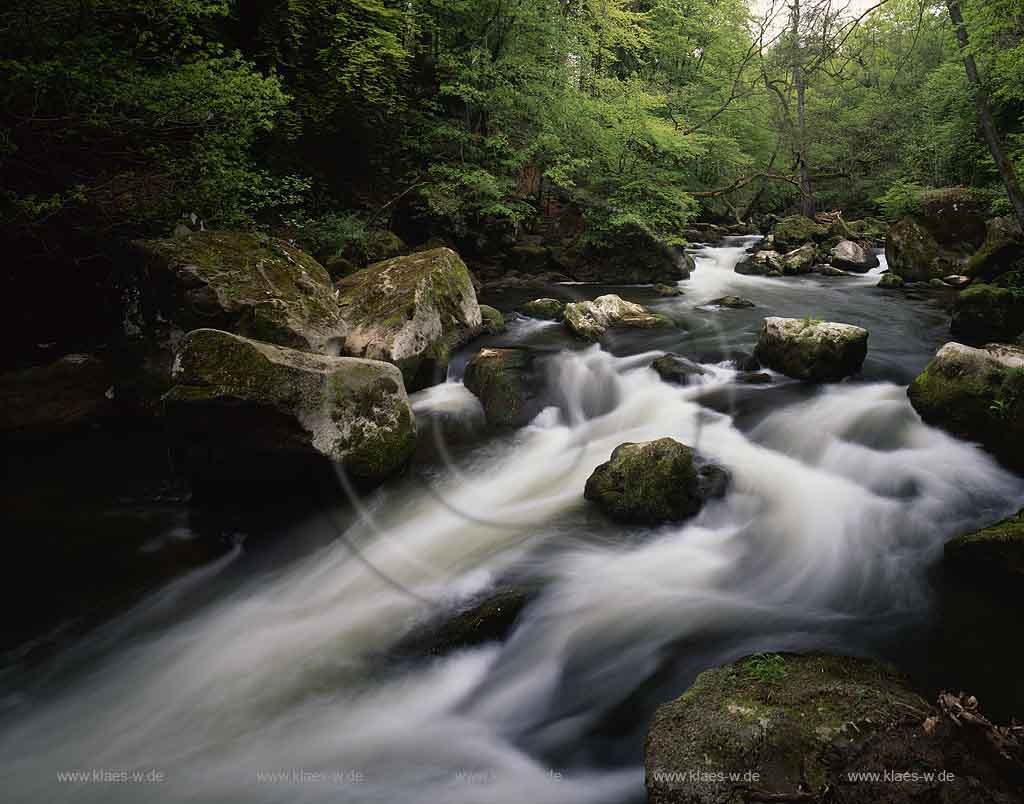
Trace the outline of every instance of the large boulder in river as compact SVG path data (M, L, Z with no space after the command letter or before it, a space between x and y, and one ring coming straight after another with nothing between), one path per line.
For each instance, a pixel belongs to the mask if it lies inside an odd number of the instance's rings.
M835 802L843 804L911 804L915 802L958 802L965 804L1021 801L1020 789L995 750L985 745L985 735L942 714L914 691L907 680L888 665L869 659L817 654L757 654L729 665L704 671L681 697L659 706L649 727L645 747L645 777L649 804L742 804L746 802ZM961 705L955 696L944 696L952 708ZM977 704L964 696L967 708Z
M942 428L958 437L978 442L1010 466L1018 470L1024 469L1024 348L1003 344L990 344L982 348L975 348L951 341L944 345L925 369L909 386L908 395L911 403L925 422Z
M110 398L112 379L109 369L99 358L86 354L68 354L49 364L22 369L0 375L0 438L30 438L61 434L85 428L98 422L112 413L113 404Z
M904 218L890 228L886 239L885 252L889 269L903 277L907 281L928 281L932 279L940 279L944 276L960 273L960 259L958 255L942 247L928 228L914 218Z
M982 245L968 260L964 270L966 275L982 279L990 279L1011 271L1024 269L1024 239L1019 224L1014 216L1004 216L991 219L987 223L987 235Z
M603 233L599 241L581 237L554 251L554 259L560 270L577 280L625 284L666 282L671 283L688 277L695 266L693 258L677 247L664 242L642 225L635 223L626 223Z
M824 382L840 380L859 371L867 354L868 330L848 324L801 319L771 317L764 320L755 352L756 357L764 365L796 379Z
M566 305L564 309L564 322L579 337L590 340L597 340L610 328L619 327L640 328L645 329L672 326L672 322L664 316L653 313L640 305L626 301L614 294L606 294L591 301L575 302Z
M681 356L673 354L665 354L652 362L650 367L666 382L681 385L687 385L710 373L698 363Z
M597 504L614 520L627 523L654 524L683 520L698 513L709 497L723 496L728 480L726 473L719 467L710 464L698 465L694 450L670 438L663 438L650 442L621 444L613 451L609 461L597 467L587 481L584 496Z
M483 348L467 365L464 376L464 384L480 401L489 424L493 427L517 427L528 423L540 410L538 398L538 379L534 369L534 354L528 350L520 348Z
M170 422L191 442L220 445L239 453L261 453L321 457L340 465L356 478L376 482L398 471L413 453L416 440L416 425L399 369L390 364L362 359L317 355L260 342L213 329L200 329L187 334L177 355L173 376L174 385L164 398Z
M831 250L830 261L831 265L842 270L863 273L879 266L880 262L877 257L867 249L850 240L842 240Z
M400 367L408 389L415 390L442 380L452 351L480 332L482 317L470 274L460 257L447 247L381 261L341 280L336 285L341 313L350 326L341 347L345 354L393 363Z
M526 303L520 308L520 312L524 315L534 318L544 320L558 321L562 319L564 313L565 303L559 300L551 298L539 298Z
M482 321L482 331L487 334L494 335L501 334L505 332L507 328L503 314L495 308L490 306L480 304L480 309Z
M968 344L979 345L996 341L1011 341L1024 331L1024 296L1008 288L977 282L959 293L954 304L950 328L951 333L960 340Z
M986 584L1008 582L1014 585L1018 591L1024 579L1024 508L1016 514L990 526L974 532L958 536L945 544L944 553L946 563L957 570L973 574Z
M257 233L226 231L201 231L178 238L138 241L133 244L139 259L127 284L125 329L127 335L141 335L172 348L186 331L202 328L214 328L287 347L322 353L332 353L345 330L329 275L317 261L285 241Z
M772 232L776 248L785 252L795 249L807 243L821 241L828 237L829 231L827 227L818 223L813 219L800 215L793 215L782 219L773 227Z

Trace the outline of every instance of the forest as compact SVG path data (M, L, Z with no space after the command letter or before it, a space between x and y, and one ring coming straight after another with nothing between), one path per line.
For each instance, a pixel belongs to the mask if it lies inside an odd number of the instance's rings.
M683 244L688 221L738 221L770 213L840 210L848 218L898 219L936 188L966 187L993 216L1014 211L988 141L963 57L970 57L1007 170L1019 170L1023 156L1024 60L1020 3L1014 0L956 3L892 0L851 8L832 0L747 5L741 0L437 0L406 2L383 0L37 0L11 3L2 13L6 50L0 64L0 163L6 251L18 255L8 276L7 298L33 297L53 282L91 300L87 313L47 294L58 315L14 304L15 340L55 340L71 326L101 334L117 301L96 289L113 287L121 247L133 238L170 235L176 224L258 229L289 237L322 260L344 255L361 265L390 230L412 244L437 236L457 243L529 230L543 219L549 200L580 205L590 241L614 240L624 227L639 226L667 244ZM949 15L962 19L963 45Z

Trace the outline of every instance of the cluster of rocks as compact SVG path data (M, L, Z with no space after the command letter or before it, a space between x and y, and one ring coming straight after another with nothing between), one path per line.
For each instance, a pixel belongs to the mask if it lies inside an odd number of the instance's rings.
M879 266L879 260L871 250L876 241L871 235L864 233L870 229L862 222L847 223L840 217L827 225L805 217L797 215L779 220L753 253L736 265L735 271L741 274L773 277L792 276L814 273L826 276L841 276L850 273L864 273Z
M606 294L591 300L566 303L550 298L540 298L526 303L519 309L522 314L535 319L563 322L570 332L583 340L597 341L609 330L617 328L649 329L675 326L672 320L660 314L651 311L641 305L627 301L614 294Z

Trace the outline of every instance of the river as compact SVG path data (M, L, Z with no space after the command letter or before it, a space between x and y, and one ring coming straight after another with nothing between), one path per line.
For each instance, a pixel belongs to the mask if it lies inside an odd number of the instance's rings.
M614 291L677 319L679 329L616 333L599 347L576 343L556 324L520 318L486 343L543 349L551 404L525 429L474 443L428 448L410 476L364 499L359 517L333 500L287 506L288 515L273 517L274 545L240 539L224 555L166 584L32 665L11 661L3 676L0 788L11 802L322 802L557 804L644 801L641 742L656 703L680 694L700 670L758 650L816 649L881 656L914 674L923 688L968 688L1000 712L1024 713L1019 648L1003 635L1014 620L940 571L943 541L1017 510L1024 501L1024 480L1003 470L980 449L922 424L906 399L906 386L948 336L941 296L877 290L878 269L865 277L772 279L737 275L732 269L753 239L736 238L696 251L697 266L681 297L661 298L650 289L563 285L551 290L569 298ZM685 524L651 529L612 526L581 497L586 478L620 443L666 436L691 444L732 473L732 491ZM751 349L765 315L808 316L862 325L871 332L863 375L842 384L813 388L776 375L771 385L739 385L727 352ZM509 582L537 590L507 641L415 661L389 658L389 648L426 621ZM413 397L419 415L459 419L471 429L481 412L458 378L477 343L453 362L448 382ZM710 372L698 386L664 384L647 365L665 349L699 359ZM58 779L59 772L154 772L146 782ZM716 309L705 304L729 292L755 301L752 310ZM254 520L276 505L253 500Z

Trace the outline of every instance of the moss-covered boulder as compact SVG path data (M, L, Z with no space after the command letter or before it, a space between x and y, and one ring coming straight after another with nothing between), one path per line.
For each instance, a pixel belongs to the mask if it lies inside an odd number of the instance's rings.
M884 221L872 218L865 218L847 222L847 228L853 235L852 239L869 246L883 247L886 238L888 226Z
M975 283L959 293L954 304L950 329L951 333L960 340L968 344L979 345L996 341L1011 341L1024 331L1024 296L1008 288L982 283Z
M942 247L930 230L915 218L904 218L891 227L886 238L885 253L889 269L903 277L907 281L927 281L955 273L960 273L961 259L957 254Z
M677 281L688 277L694 266L693 259L676 247L665 243L640 224L627 223L603 234L600 239L589 240L559 251L556 259L561 270L578 280L611 283L633 284Z
M653 289L656 294L663 297L677 297L683 295L683 290L676 285L659 284L654 284Z
M880 278L876 286L877 287L883 289L896 289L903 288L906 284L902 276L901 276L890 271L883 274Z
M481 304L479 305L482 322L482 331L488 334L495 335L500 334L505 332L507 328L504 317L500 311L493 307Z
M900 779L898 784L882 772L951 769L949 753L963 760L963 747L949 751L949 738L929 731L925 721L936 712L893 668L874 660L817 654L758 654L729 665L704 671L681 697L658 707L649 727L645 747L645 778L649 804L741 804L758 801L865 804L924 801L1000 801L957 765L951 781ZM877 781L856 781L849 774L879 771ZM1011 783L995 781L996 789L1011 789Z
M911 403L925 422L941 428L958 437L978 442L1018 472L1024 468L1024 348L1003 344L990 344L982 348L975 348L951 341L944 345L925 369L909 386L908 395Z
M1011 271L1024 269L1024 237L1015 216L1004 216L988 220L986 238L981 246L968 260L964 270L965 275L982 279L991 279Z
M386 260L403 254L409 251L408 247L398 235L388 230L371 230L367 234L362 246L362 261L370 264Z
M971 533L961 535L945 543L944 554L946 563L957 571L974 574L987 583L1011 582L1016 585L1024 581L1024 508L1015 514L993 525Z
M930 231L941 245L969 252L978 247L985 238L986 229L984 212L988 204L984 198L966 187L955 186L927 190L921 193L917 217L921 224Z
M538 395L538 378L534 370L534 354L528 350L520 348L484 348L468 363L464 376L464 385L480 400L489 425L493 427L517 427L527 424L540 410Z
M169 420L189 441L223 446L240 453L259 453L320 456L344 467L355 478L378 482L402 468L415 449L416 425L399 370L391 364L368 360L317 355L260 342L213 329L200 329L187 334L177 355L173 375L174 385L164 398Z
M830 252L830 261L831 265L842 270L859 273L864 273L880 265L878 258L867 249L851 240L846 239L839 242Z
M639 328L644 329L673 326L672 322L662 315L653 313L640 305L626 301L614 294L608 294L589 301L566 304L564 311L564 322L577 336L589 340L597 340L610 328L618 327Z
M51 363L6 373L0 375L0 438L31 438L61 434L86 428L99 422L113 412L111 372L102 360L88 354L69 354Z
M551 298L539 298L526 303L520 308L520 312L524 315L529 317L543 320L560 321L564 316L565 303L559 300Z
M663 438L650 442L621 444L613 451L609 461L597 467L586 482L584 498L598 504L609 517L620 522L652 525L683 520L698 513L709 497L723 495L729 478L721 468L710 464L699 465L693 449L670 438Z
M551 250L546 245L538 244L520 243L509 250L505 258L505 264L514 271L526 274L536 274L546 272L554 266Z
M134 242L135 263L130 267L126 299L125 329L127 335L142 335L171 347L185 332L200 328L214 328L279 345L322 353L332 352L345 330L329 275L315 259L284 241L252 232L202 231L175 238Z
M848 324L801 319L771 317L764 320L755 350L756 357L765 366L797 379L821 382L838 381L859 371L867 355L868 330Z
M673 354L667 354L654 360L650 367L666 382L681 385L687 385L697 381L699 377L706 376L709 372L698 363L681 356Z
M341 314L350 325L341 348L346 355L390 362L399 366L409 390L416 390L443 380L451 352L481 331L482 317L469 271L456 253L446 247L395 258L372 265L339 281L336 286Z
M739 261L733 271L742 275L750 275L763 276L773 272L782 273L784 267L782 255L773 250L758 250L748 257Z
M799 247L788 252L781 257L783 275L797 275L810 273L816 260L816 249L813 243L807 243Z
M775 247L781 251L787 252L797 248L807 243L822 241L828 237L829 229L810 218L800 215L792 215L784 218L777 222L771 232L774 238Z

